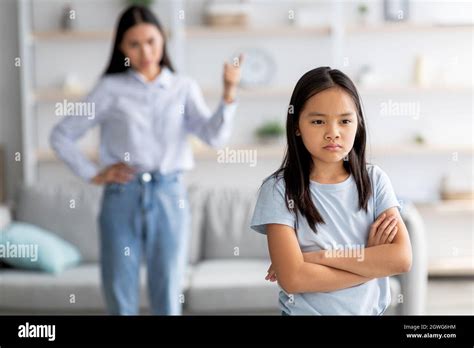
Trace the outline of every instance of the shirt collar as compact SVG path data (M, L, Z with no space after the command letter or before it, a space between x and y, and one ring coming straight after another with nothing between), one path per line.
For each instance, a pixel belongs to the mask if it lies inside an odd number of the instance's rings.
M171 70L167 67L162 67L161 70L160 74L154 80L150 81L146 81L143 75L142 75L138 72L132 68L129 68L127 72L136 79L140 81L142 83L149 86L157 86L165 88L169 88L172 78L173 74Z

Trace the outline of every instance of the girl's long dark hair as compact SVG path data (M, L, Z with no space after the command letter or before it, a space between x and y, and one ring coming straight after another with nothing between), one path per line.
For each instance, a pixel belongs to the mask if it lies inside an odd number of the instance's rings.
M120 17L116 31L112 55L108 66L104 75L123 72L129 69L129 64L126 64L125 57L120 48L124 35L127 30L135 25L142 23L147 23L155 25L158 29L163 37L164 42L163 47L162 58L159 63L159 67L168 67L171 71L175 71L168 56L166 45L166 37L161 25L157 18L148 8L141 6L130 6L124 11Z
M314 165L310 154L304 145L301 136L296 136L300 115L307 100L318 93L330 88L337 87L343 89L353 100L357 110L358 124L353 148L348 155L348 160L343 162L344 167L353 177L357 186L359 209L363 209L367 212L369 199L372 193L371 185L366 166L365 150L366 146L366 128L358 92L350 78L340 71L329 67L319 67L304 74L297 83L292 94L287 116L286 128L287 142L288 146L281 167L266 180L273 177L279 180L281 173L285 183L286 191L285 195L287 208L296 215L296 222L298 227L298 211L305 217L311 229L317 234L316 224L325 223L315 206L311 198L310 185L310 174Z

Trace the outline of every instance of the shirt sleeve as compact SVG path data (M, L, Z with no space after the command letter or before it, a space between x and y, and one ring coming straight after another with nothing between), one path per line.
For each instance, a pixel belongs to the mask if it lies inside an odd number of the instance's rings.
M266 235L266 224L283 224L295 228L296 219L294 213L289 211L286 205L284 182L283 178L277 179L272 177L263 183L260 189L250 226L253 230Z
M89 182L99 171L98 167L81 152L76 142L80 138L90 129L99 124L104 115L104 111L110 103L111 96L107 91L105 87L105 82L102 78L92 90L80 103L92 103L94 112L92 115L62 115L62 120L53 127L50 136L50 145L60 159L64 161L75 174Z
M202 92L199 86L194 80L190 80L188 93L185 108L185 119L187 131L194 134L212 147L221 147L230 137L237 105L237 101L228 104L221 100L215 112L212 114L207 105L203 97Z
M375 219L382 213L386 210L392 207L397 207L400 211L400 205L393 188L390 180L387 174L381 169L377 166L374 167L375 173Z

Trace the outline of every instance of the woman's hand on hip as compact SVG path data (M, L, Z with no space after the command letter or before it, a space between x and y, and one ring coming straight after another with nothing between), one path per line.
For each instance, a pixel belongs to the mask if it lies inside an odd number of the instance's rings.
M135 174L135 170L131 167L123 162L119 162L114 164L107 167L94 177L91 181L92 183L100 185L111 183L117 183L124 184L128 182L133 179Z
M235 98L238 84L239 84L241 75L241 66L244 58L241 53L238 58L235 58L231 65L225 61L224 68L223 76L224 88L224 94L223 99L228 103L232 102Z

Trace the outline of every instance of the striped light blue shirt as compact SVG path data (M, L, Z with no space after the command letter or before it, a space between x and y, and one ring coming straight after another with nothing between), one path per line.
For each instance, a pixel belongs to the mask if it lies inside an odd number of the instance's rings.
M179 170L188 170L193 168L194 162L192 151L187 139L189 133L194 134L212 147L221 147L230 136L237 103L226 104L222 99L213 114L207 106L197 83L192 79L175 74L167 68L163 68L156 80L148 82L138 73L132 69L122 73L106 75L101 78L91 92L82 102L90 103L88 110L94 110L93 115L62 115L63 119L53 129L50 136L50 144L59 157L79 176L88 181L92 178L104 167L119 162L124 162L134 167L139 171L159 171L164 174ZM88 159L79 149L76 142L87 130L100 125L100 142L99 157L100 167Z

